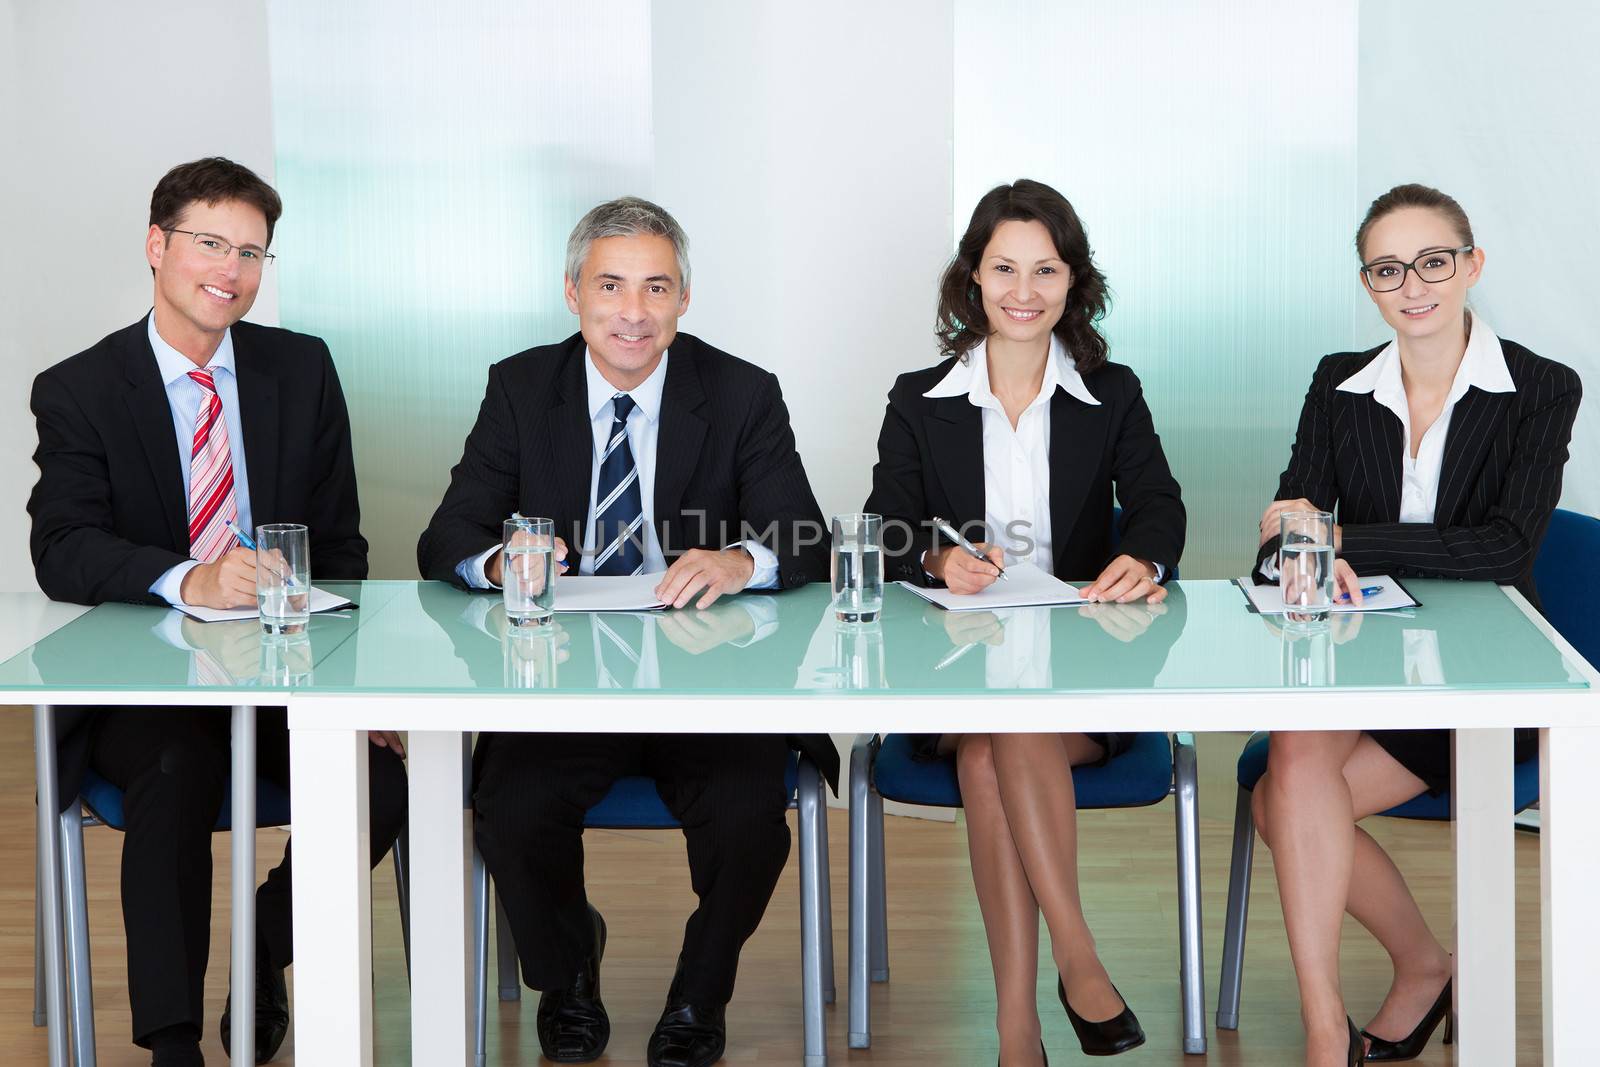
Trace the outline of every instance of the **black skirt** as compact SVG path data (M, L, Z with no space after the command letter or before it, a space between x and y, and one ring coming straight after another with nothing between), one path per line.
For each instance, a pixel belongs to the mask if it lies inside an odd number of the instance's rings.
M1451 782L1451 749L1453 730L1382 730L1367 732L1384 750L1409 771L1424 781L1430 795L1437 796L1449 790ZM1521 763L1535 756L1538 750L1538 731L1531 728L1519 728L1514 731L1514 762Z
M1086 733L1086 736L1101 746L1104 754L1092 766L1102 766L1131 747L1138 734L1123 732L1119 733ZM911 738L913 758L922 761L943 760L949 754L942 754L937 750L942 734L912 734Z

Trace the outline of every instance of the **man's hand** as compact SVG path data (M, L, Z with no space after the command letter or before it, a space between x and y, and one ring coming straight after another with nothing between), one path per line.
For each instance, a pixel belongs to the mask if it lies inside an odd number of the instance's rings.
M721 596L742 591L754 574L754 559L742 546L721 551L693 549L683 554L669 567L654 593L665 605L682 609L697 593L704 592L695 605L699 609L709 608Z
M1119 555L1111 561L1094 583L1080 591L1083 597L1092 603L1097 602L1128 603L1143 597L1148 604L1158 604L1168 596L1168 590L1155 582L1156 570L1152 564L1127 555Z
M958 546L951 546L925 554L923 565L927 573L943 583L950 591L959 595L970 595L981 591L997 581L1003 561L1003 549L997 545L979 543L973 546L985 554L986 560L978 560Z
M369 731L369 739L372 744L378 747L387 748L394 752L397 757L404 758L406 754L403 742L398 732L392 731Z
M181 582L180 597L185 604L218 609L231 609L254 605L256 601L256 560L254 551L237 546L214 562L201 564L190 569Z
M755 634L755 623L749 612L738 603L726 602L707 610L685 611L661 615L658 620L658 631L679 648L692 655L697 655L732 641L743 640Z
M492 585L498 587L503 585L503 567L504 551L496 551L485 563L485 576ZM572 572L568 559L568 547L562 538L556 537L554 541L554 553L559 575ZM531 544L533 535L520 531L513 536L513 544L520 543L521 539L526 539Z

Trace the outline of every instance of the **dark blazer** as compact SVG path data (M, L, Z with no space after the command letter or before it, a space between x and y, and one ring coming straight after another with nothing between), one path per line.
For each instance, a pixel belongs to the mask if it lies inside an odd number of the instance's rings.
M1179 486L1171 474L1137 377L1127 366L1108 363L1082 377L1099 405L1088 405L1059 387L1050 404L1050 518L1055 574L1064 580L1094 579L1115 554L1125 554L1161 565L1169 577L1179 562L1185 538L1186 517ZM944 517L960 529L970 523L983 524L985 513L982 413L966 396L931 398L922 395L940 382L955 364L954 356L930 368L901 375L891 390L880 435L872 489L864 510L883 515L886 524L898 520L914 530L909 538L886 529L884 547L887 579L927 583L919 561L934 539L925 524L932 516ZM1112 527L1113 489L1123 511L1120 544L1113 549Z
M32 521L30 544L38 584L50 598L92 605L110 601L163 604L148 588L170 568L189 559L188 512L171 409L148 338L145 318L37 375L30 400L40 438L34 458L40 473L27 505ZM359 531L359 510L348 414L327 345L316 337L240 322L231 328L253 522L298 522L308 525L313 580L361 580L367 576L367 543ZM95 708L62 709L58 714L58 755L63 803L74 798L88 759Z
M828 537L799 455L776 376L686 334L678 333L670 347L657 442L653 515L658 540L668 563L691 548L720 549L738 540L758 539L777 554L779 588L791 588L829 577ZM422 577L462 585L456 565L501 543L503 520L515 513L553 517L557 532L575 552L580 547L588 514L593 445L587 395L584 342L580 333L560 343L528 350L491 366L485 398L444 497L417 545Z
M1319 363L1304 403L1288 467L1281 476L1275 499L1303 498L1336 515L1341 528L1341 555L1357 572L1491 581L1514 586L1535 605L1539 604L1531 569L1561 491L1562 473L1582 391L1580 377L1567 366L1537 356L1515 342L1500 339L1515 393L1492 393L1472 388L1457 402L1446 435L1434 523L1399 523L1403 473L1403 427L1398 417L1369 394L1339 392L1336 387L1380 355L1384 345L1362 352L1329 354ZM1279 547L1275 537L1258 550L1257 567Z

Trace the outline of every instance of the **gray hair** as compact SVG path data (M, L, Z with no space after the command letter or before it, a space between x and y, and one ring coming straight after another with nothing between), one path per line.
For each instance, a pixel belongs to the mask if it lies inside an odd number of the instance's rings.
M570 235L566 255L566 276L576 284L593 243L603 238L651 235L665 237L671 241L675 251L682 286L685 290L689 287L690 273L687 236L677 221L664 209L653 203L638 197L626 196L597 205L582 217Z

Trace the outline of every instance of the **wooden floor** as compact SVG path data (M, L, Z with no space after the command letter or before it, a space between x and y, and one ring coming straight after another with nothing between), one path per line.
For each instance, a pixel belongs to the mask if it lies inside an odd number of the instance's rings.
M1234 798L1232 771L1241 736L1200 737L1208 1058L1182 1055L1177 971L1172 806L1082 814L1084 903L1107 966L1143 1022L1150 1042L1117 1062L1133 1065L1217 1064L1227 1067L1281 1067L1300 1063L1297 1005L1270 865L1264 849L1257 853L1242 1027L1236 1034L1212 1029ZM847 1051L845 994L846 824L842 810L830 819L839 1003L828 1012L830 1062L933 1067L994 1062L992 984L960 826L891 818L887 836L892 982L873 988L874 1048ZM614 1029L607 1064L643 1063L643 1047L661 1007L684 920L693 906L679 834L603 832L589 835L589 890L611 926L603 986ZM45 1063L45 1031L31 1027L33 848L33 786L30 719L17 709L0 717L0 1056L0 1065ZM800 1060L797 858L793 855L765 923L746 948L730 1019L729 1064L791 1064ZM142 1067L150 1060L131 1044L118 887L120 833L97 828L86 832L99 1062L104 1067ZM374 881L377 1059L380 1064L409 1063L409 1004L391 872L386 862ZM1400 862L1436 932L1449 943L1452 925L1449 827L1379 819L1369 826ZM1538 873L1537 839L1518 837L1518 1064L1538 1064L1540 1057ZM210 1063L226 1064L215 1029L227 988L227 836L219 834L205 1052ZM1359 1024L1381 1001L1390 975L1382 952L1355 924L1346 924L1344 977L1348 1001ZM519 1003L491 1004L489 1064L538 1064L532 995ZM1080 1058L1048 973L1041 976L1039 1003L1052 1062L1077 1062ZM263 875L281 853L282 832L262 831L259 841ZM1419 1064L1451 1064L1451 1052L1436 1039ZM293 1032L277 1063L292 1064Z

